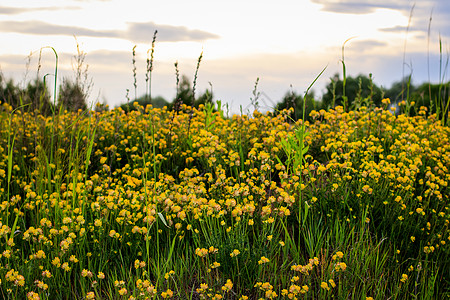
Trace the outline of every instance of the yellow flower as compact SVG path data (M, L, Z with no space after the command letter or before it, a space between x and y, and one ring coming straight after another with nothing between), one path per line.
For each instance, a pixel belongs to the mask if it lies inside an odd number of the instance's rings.
M62 269L67 272L71 270L71 268L70 268L68 263L66 262L64 262L61 266Z
M39 259L44 258L46 258L45 252L41 250L40 250L36 253L35 257Z
M384 98L383 100L382 98L382 103L386 105L390 104L391 102L390 103L390 98Z
M267 290L265 293L265 297L269 299L272 299L277 297L278 296L276 292L272 290Z
M127 294L128 292L126 288L124 287L125 288L121 288L119 291L119 295L123 295L122 296Z
M161 296L165 299L167 298L171 298L173 295L173 290L172 292L169 288L167 291L161 293Z
M38 288L43 289L41 290L46 290L48 289L48 285L41 281L37 280L35 282Z
M214 254L218 252L218 248L216 248L212 246L208 249L209 254L210 253L213 253Z
M227 279L227 281L223 287L222 285L222 290L226 292L231 290L233 288L233 284L231 280L229 279Z
M402 277L400 281L404 283L408 280L408 275L406 274L402 274Z
M60 267L61 264L60 261L59 257L57 257L52 260L52 264L56 266L56 267Z
M50 271L46 270L42 272L42 276L47 278L51 278L52 277L52 273L51 275Z
M40 300L40 298L39 294L32 291L31 291L27 293L27 299L32 300ZM8 290L7 291L8 293Z
M329 281L328 281L333 288L337 286L336 285L333 279L329 279Z
M326 290L330 290L330 289L327 283L325 282L321 282L321 288L325 289Z
M262 256L260 260L259 259L258 264L261 264L259 265L264 264L269 262L271 261L267 258L263 256Z
M208 255L208 249L204 248L198 248L195 250L195 254L201 257L206 257L204 256Z
M336 264L335 269L337 271L345 271L345 270L347 266L344 262L340 262Z
M230 253L231 258L232 257L234 257L240 254L240 251L236 249L235 250L234 249L232 253Z

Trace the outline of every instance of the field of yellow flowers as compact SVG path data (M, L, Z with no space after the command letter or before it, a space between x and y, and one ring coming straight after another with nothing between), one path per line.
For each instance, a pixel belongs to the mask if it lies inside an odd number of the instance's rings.
M0 111L0 297L4 299L325 299L442 299L450 295L450 204L449 200L450 164L450 129L424 108L417 108L415 116L395 115L388 109L389 99L384 99L384 108L363 108L345 113L341 106L328 111L312 111L311 122L290 122L290 112L225 116L219 107L182 108L178 111L140 107L126 114L121 108L100 112L59 113L46 117L1 104Z

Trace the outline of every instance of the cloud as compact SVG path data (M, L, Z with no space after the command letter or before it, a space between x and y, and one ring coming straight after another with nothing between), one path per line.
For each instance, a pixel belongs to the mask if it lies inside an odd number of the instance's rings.
M12 33L13 32L25 34L42 35L76 35L80 36L101 37L99 36L108 37L115 37L115 34L113 32L101 31L97 31L79 27L66 26L60 25L56 25L40 21L2 21L0 24L0 31Z
M383 8L399 10L406 11L408 12L411 8L412 5L410 0L403 0L391 1L383 0L385 1L373 0L358 1L354 0L312 0L313 3L322 4L322 10L326 11L339 13L360 14L365 14L374 12L377 9Z
M0 6L0 15L9 15L18 14L32 10L33 9L27 8L22 8L12 7L8 7Z
M448 17L450 13L450 1L434 0L424 0L420 1L404 0L391 1L385 0L310 0L315 3L322 5L322 10L335 13L356 14L367 14L375 12L378 9L388 9L400 11L404 16L409 17L412 12L411 21L408 31L413 32L420 32L426 35L430 21L430 16L432 17L431 28L432 32L437 32L446 37L450 37L450 20ZM407 25L381 29L382 31L389 32L406 32Z
M356 39L351 41L351 49L357 49L358 52L363 53L369 52L375 48L380 48L389 46L388 45L388 43L377 40L356 40Z
M152 22L148 22L146 23L128 23L128 29L124 32L120 33L121 36L125 38L130 39L136 42L146 42L151 40L155 30L158 30L158 40L171 42L178 41L203 41L209 39L216 39L220 36L205 31L192 29L182 26L162 25L158 25Z
M152 37L155 30L158 30L158 41L163 42L194 41L203 41L209 39L216 39L220 36L205 31L192 29L183 26L161 25L152 22L142 23L129 22L127 29L123 31L117 30L94 30L86 28L74 26L68 26L52 24L41 21L2 21L0 24L0 31L11 33L12 32L37 35L71 35L93 37L116 38L130 40L134 42L148 42Z
M0 6L0 15L14 15L31 12L40 11L45 11L66 10L70 10L81 9L78 7L67 6L65 7L37 7L33 8L25 7L14 7Z

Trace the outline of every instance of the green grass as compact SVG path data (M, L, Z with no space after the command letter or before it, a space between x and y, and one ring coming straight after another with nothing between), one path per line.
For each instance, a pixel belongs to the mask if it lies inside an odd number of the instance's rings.
M448 101L436 100L440 108L435 113L408 100L401 104L404 113L396 116L388 109L389 99L382 100L383 107L375 107L370 98L356 100L358 104L351 111L345 98L345 62L342 54L344 77L344 105L310 113L310 122L290 119L292 109L273 113L225 116L221 102L192 107L176 102L171 109L133 104L134 110L65 111L55 103L51 116L43 116L24 105L16 108L2 102L0 109L0 292L3 299L39 298L44 299L311 299L444 299L450 296L450 236L449 232L450 130L448 126ZM147 66L147 88L151 103L151 77L156 31ZM201 59L199 55L191 100L195 104L195 88ZM251 104L258 108L257 79ZM179 70L175 63L178 98ZM307 89L305 97L325 68ZM302 119L306 121L304 100ZM133 52L133 77L136 69Z

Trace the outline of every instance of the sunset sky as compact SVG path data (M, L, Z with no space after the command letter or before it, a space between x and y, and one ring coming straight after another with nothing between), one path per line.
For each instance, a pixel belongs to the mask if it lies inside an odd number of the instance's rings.
M2 0L0 7L0 69L6 77L21 83L34 78L38 69L39 50L47 45L53 47L59 55L58 79L61 83L63 77L73 77L72 63L76 48L75 35L81 49L87 54L86 59L94 84L89 101L106 101L111 107L126 101L126 90L130 89L130 98L134 98L132 63L132 48L136 44L138 87L138 96L145 94L145 75L147 52L151 46L153 32L157 30L154 70L152 77L152 96L160 95L170 101L175 95L176 81L174 63L178 60L180 72L193 80L197 59L203 50L203 59L199 70L197 91L202 92L212 84L214 98L230 104L233 111L248 107L256 78L260 77L258 89L262 96L260 103L263 110L272 108L290 88L302 94L321 70L328 67L313 88L317 95L321 95L330 78L338 71L342 77L341 48L346 39L353 38L345 45L345 60L348 74L353 76L372 73L375 83L386 88L412 72L413 82L417 84L427 81L438 82L440 65L439 38L442 42L443 64L448 58L450 30L450 0L423 0L419 1L401 0L283 0L273 1L257 0L237 1L193 0L189 1L115 0L54 1L34 0ZM50 49L43 49L40 74L54 73L54 57ZM31 54L31 60L27 69L27 56ZM411 11L412 17L408 28Z

